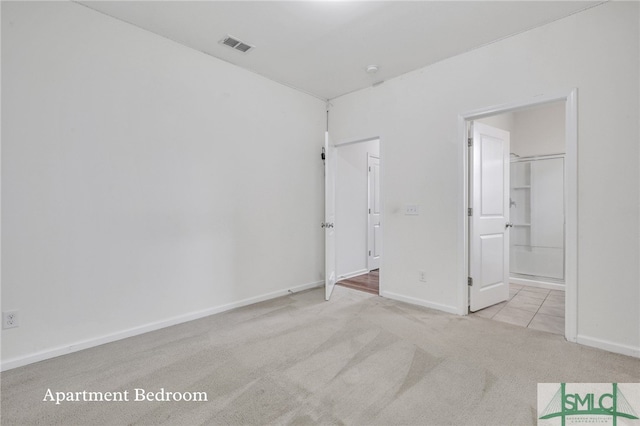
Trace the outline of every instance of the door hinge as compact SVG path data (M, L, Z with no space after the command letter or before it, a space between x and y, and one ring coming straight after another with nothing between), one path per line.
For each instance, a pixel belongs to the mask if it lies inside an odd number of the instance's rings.
M473 285L473 281L472 277L468 277L468 286L472 286Z
M472 208L468 208L468 216L472 216L473 212L473 209Z
M370 214L371 214L371 210L369 207L368 212Z
M369 172L373 171L372 170L370 166L368 168Z
M473 139L474 138L470 137L468 139L468 147L472 147L473 145Z
M369 255L370 257L372 253L370 249L368 253Z

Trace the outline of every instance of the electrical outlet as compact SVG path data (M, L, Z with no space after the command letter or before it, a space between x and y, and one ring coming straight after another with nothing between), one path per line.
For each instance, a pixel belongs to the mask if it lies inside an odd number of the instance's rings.
M3 321L2 328L5 329L17 327L19 326L19 320L18 311L8 311L2 313Z
M419 270L418 273L419 281L424 282L426 282L427 281L426 276L426 272L422 270Z

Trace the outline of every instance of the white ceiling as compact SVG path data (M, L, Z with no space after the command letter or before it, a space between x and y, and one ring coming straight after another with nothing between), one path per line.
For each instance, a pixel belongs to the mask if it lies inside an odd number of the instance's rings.
M561 18L601 3L601 1L215 1L82 1L84 5L157 34L323 99L331 99L422 67ZM255 47L251 52L244 54L218 43L227 33ZM366 73L366 67L372 64L379 65L379 71L373 75Z

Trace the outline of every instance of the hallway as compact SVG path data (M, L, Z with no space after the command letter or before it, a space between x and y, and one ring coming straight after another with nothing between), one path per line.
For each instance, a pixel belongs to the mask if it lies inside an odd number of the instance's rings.
M357 290L366 292L377 295L379 294L379 268L366 274L361 275L339 281L335 284L349 288Z

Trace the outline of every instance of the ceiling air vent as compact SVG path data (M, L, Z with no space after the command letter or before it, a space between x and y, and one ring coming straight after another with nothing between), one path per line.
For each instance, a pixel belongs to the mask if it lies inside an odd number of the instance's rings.
M230 47L241 52L246 53L255 47L254 46L247 44L236 38L232 36L228 35L220 41L220 43Z

